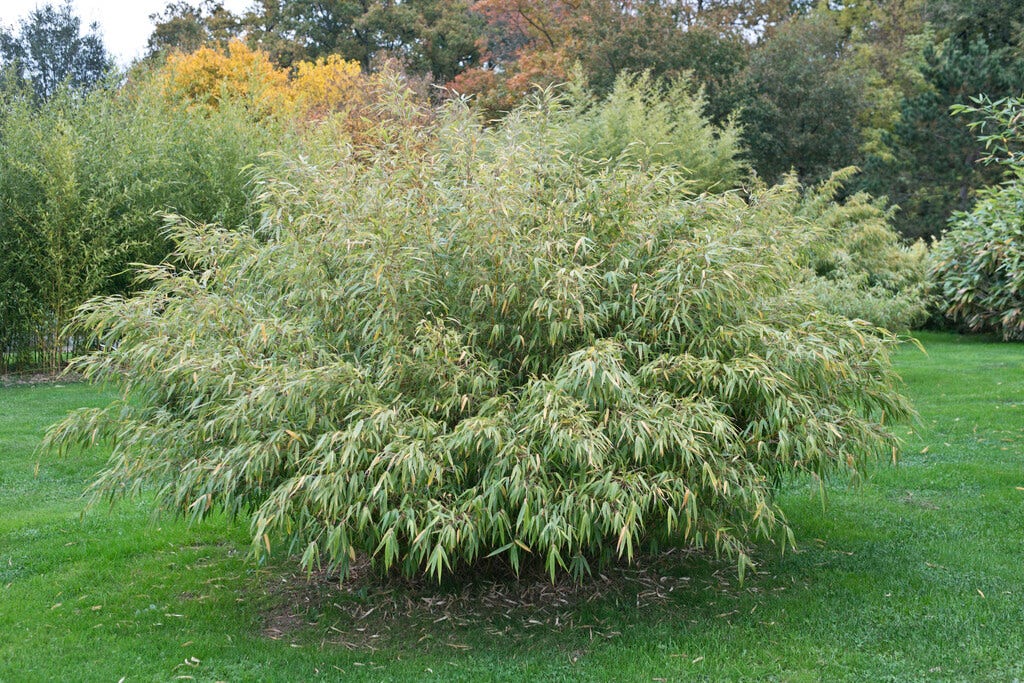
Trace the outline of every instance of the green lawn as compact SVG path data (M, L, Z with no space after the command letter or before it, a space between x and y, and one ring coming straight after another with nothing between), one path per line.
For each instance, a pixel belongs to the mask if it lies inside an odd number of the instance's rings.
M759 572L738 587L733 566L698 557L667 557L637 571L625 567L581 589L532 582L511 606L512 587L481 582L432 591L420 586L359 584L343 589L322 579L310 584L289 574L287 562L260 568L245 559L247 525L220 520L195 528L167 518L154 519L144 500L82 513L84 488L105 457L101 451L61 460L44 456L36 476L36 447L43 429L73 407L102 404L107 395L85 385L0 388L0 680L301 680L601 680L1010 680L1024 678L1024 347L926 334L927 356L909 347L899 356L900 367L922 421L905 427L906 442L899 466L881 465L859 489L833 484L825 510L809 485L793 485L783 499L801 549L783 556L770 547L761 548Z

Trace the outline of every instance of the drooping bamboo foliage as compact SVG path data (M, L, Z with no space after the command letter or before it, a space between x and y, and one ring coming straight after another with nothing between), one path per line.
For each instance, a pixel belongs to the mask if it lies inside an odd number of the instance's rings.
M396 91L362 146L333 151L264 183L262 226L251 234L178 222L170 227L183 268L152 267L143 274L150 287L131 298L94 299L80 314L81 325L102 347L74 365L89 378L119 383L124 397L105 409L77 411L50 431L47 444L61 448L106 439L115 451L95 486L96 494L119 498L155 484L160 505L199 520L214 509L252 513L253 550L263 553L278 544L301 553L303 566L328 563L345 573L358 552L371 556L379 568L437 576L495 555L518 570L528 560L580 577L602 562L666 542L708 547L748 564L747 545L752 539L792 536L772 495L779 478L795 472L856 472L893 441L887 425L910 412L888 360L894 337L819 311L801 287L801 251L819 228L792 213L792 186L761 190L746 200L735 194L694 197L689 173L672 166L602 165L571 152L562 135L573 111L546 97L516 111L499 127L485 128L460 104L451 105L429 125L406 125L424 117Z

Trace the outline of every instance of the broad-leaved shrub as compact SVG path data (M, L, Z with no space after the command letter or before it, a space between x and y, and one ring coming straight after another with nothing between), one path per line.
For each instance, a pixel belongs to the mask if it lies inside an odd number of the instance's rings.
M1004 185L984 191L971 211L955 214L947 231L935 247L935 274L946 315L972 332L996 333L1006 340L1024 340L1024 178L1017 178Z
M971 126L989 151L983 161L1003 163L1008 171L1004 184L981 191L973 209L952 215L949 228L935 247L934 273L944 314L970 331L996 333L1006 340L1024 340L1024 153L1024 98L1005 98L994 102L982 97L975 100L975 106L958 106L955 112L977 116Z

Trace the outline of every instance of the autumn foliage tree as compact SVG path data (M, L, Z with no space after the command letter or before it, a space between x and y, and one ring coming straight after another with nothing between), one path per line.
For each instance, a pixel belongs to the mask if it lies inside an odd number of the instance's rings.
M246 102L258 115L283 117L340 111L358 104L364 93L360 80L361 70L357 63L333 56L296 64L294 70L288 70L274 65L267 53L251 49L240 41L232 41L224 51L204 46L191 53L171 54L159 72L167 100L215 109L221 101Z
M494 113L510 107L534 88L565 81L576 64L580 67L590 88L599 96L610 92L618 75L648 73L665 80L686 77L706 90L708 112L721 124L732 110L726 90L745 64L748 47L746 31L752 26L771 27L788 14L788 4L772 2L723 2L667 3L651 1L621 2L598 0L539 2L532 0L480 0L473 6L487 21L482 41L485 48L480 66L467 68L450 85L455 91L476 96L484 108Z

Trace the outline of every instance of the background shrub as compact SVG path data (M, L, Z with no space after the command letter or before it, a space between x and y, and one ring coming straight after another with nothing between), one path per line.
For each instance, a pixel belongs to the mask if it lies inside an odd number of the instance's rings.
M995 332L1007 340L1024 340L1024 154L1024 98L1006 98L994 101L980 96L973 105L954 108L956 113L974 115L974 122L970 125L987 151L984 162L1003 164L1008 178L1002 185L983 190L971 211L955 213L948 229L936 246L934 271L945 314L972 332Z
M890 223L897 207L887 207L884 198L873 198L862 191L837 202L844 183L857 171L849 168L834 173L830 179L809 190L793 212L817 226L806 249L807 264L811 272L807 285L811 294L823 309L846 317L864 320L893 331L901 332L917 327L927 320L931 304L928 248L920 241L907 246Z
M703 94L686 79L678 79L670 83L657 81L648 75L633 76L624 73L616 79L614 87L607 97L594 102L577 83L568 96L576 111L569 124L566 138L568 150L599 163L629 164L647 167L671 165L690 177L694 192L724 191L735 187L746 170L738 158L741 152L738 129L731 120L721 127L711 125L703 115L706 104Z
M1024 340L1024 186L1021 179L1016 179L1001 187L984 191L971 211L954 215L949 229L935 247L935 274L946 315L972 332L991 332L999 334L1006 340Z
M264 184L263 221L255 233L180 222L173 229L179 264L146 269L149 288L130 298L94 299L78 320L101 349L74 363L88 378L120 384L124 397L105 409L78 411L50 431L47 444L61 448L107 438L115 450L96 485L97 494L122 497L154 484L160 506L199 519L218 508L252 513L253 550L264 553L278 544L300 553L307 568L325 562L345 573L358 552L382 567L435 576L494 556L517 569L530 560L580 577L602 562L665 543L715 548L746 565L748 541L791 534L773 499L773 486L790 472L859 472L871 456L892 446L887 426L909 412L888 359L893 337L864 333L868 326L821 312L805 290L801 249L808 241L808 221L792 217L794 187L690 199L691 175L672 166L594 168L592 159L564 151L564 104L543 98L515 112L497 127L485 128L460 103L452 104L427 125L408 124L430 119L396 86L377 120L373 146L342 146L323 164L302 163Z

